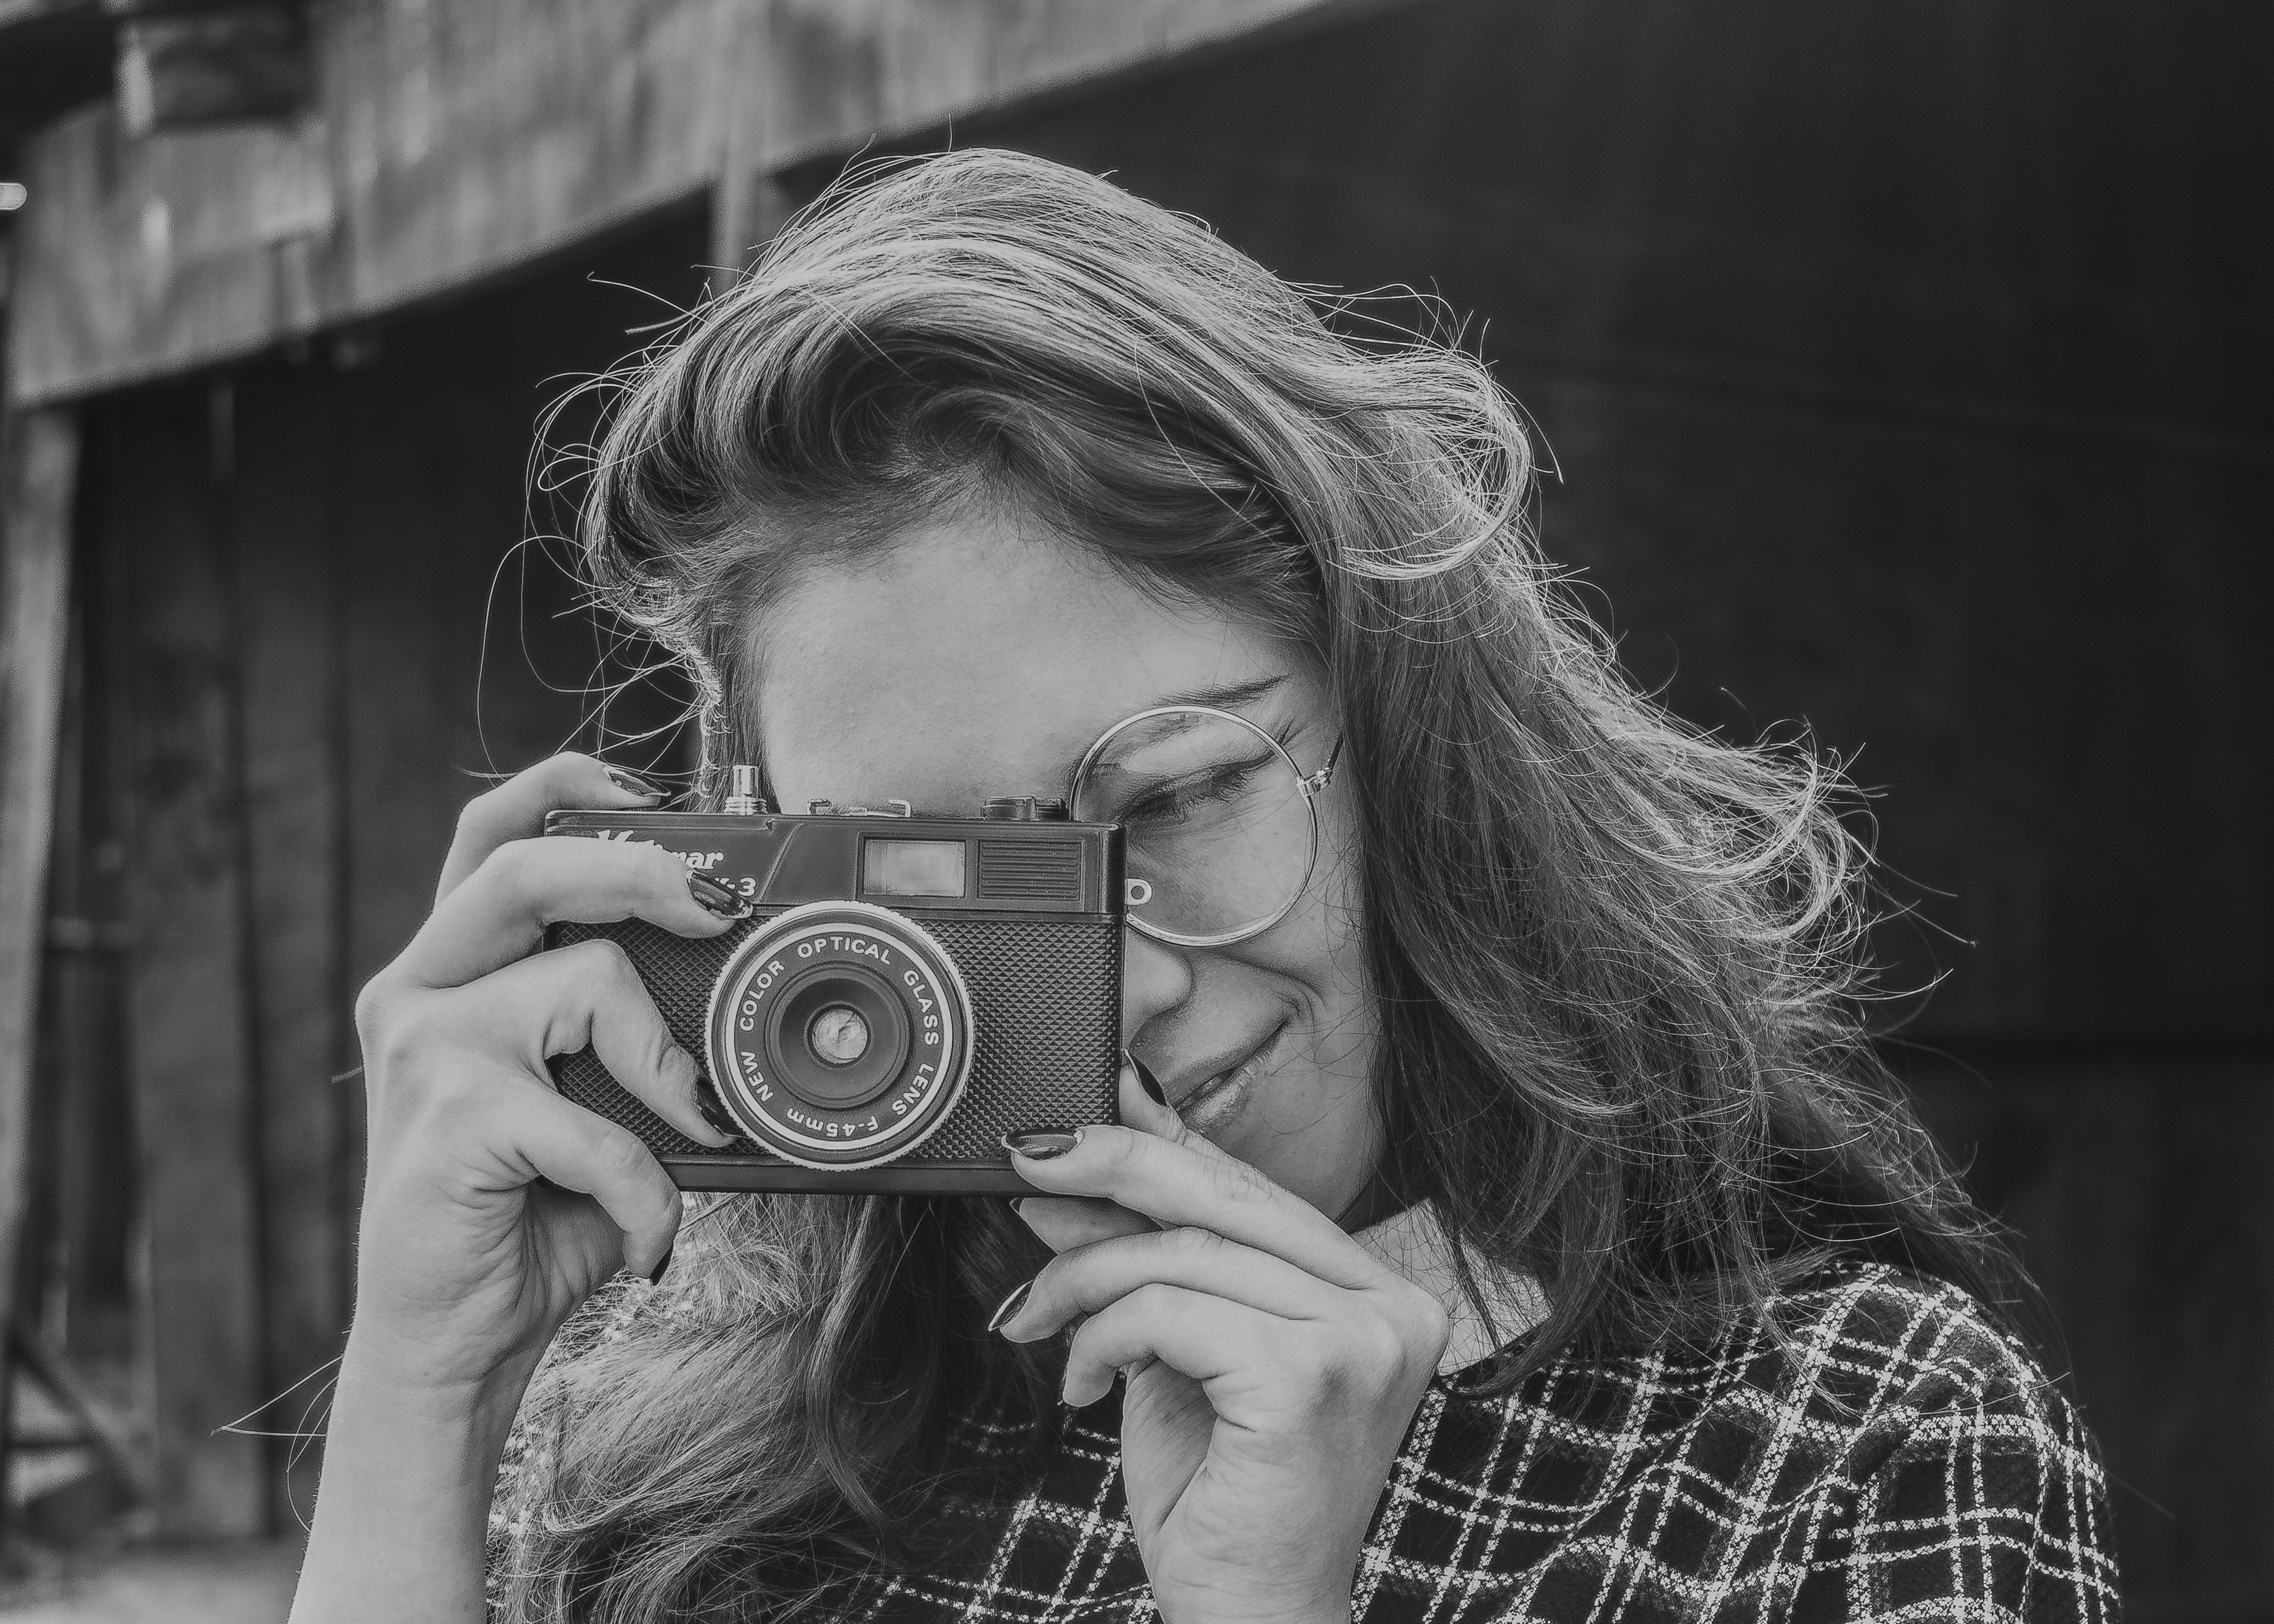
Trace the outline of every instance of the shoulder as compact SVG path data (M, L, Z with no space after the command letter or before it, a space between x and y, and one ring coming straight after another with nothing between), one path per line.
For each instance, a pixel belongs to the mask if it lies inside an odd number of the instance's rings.
M1755 1363L1797 1401L1856 1408L1890 1425L1905 1425L1935 1416L1996 1412L2051 1426L2068 1425L2067 1402L2029 1351L1974 1297L1955 1286L1882 1266L1850 1266L1826 1272L1771 1301L1767 1325L1751 1338Z
M1903 1432L1936 1417L1999 1415L2054 1431L2074 1425L2067 1401L2031 1354L1977 1299L1957 1287L1876 1264L1831 1267L1781 1292L1707 1342L1664 1344L1624 1355L1558 1357L1504 1396L1510 1404L1601 1421L1615 1416L1620 1432L1634 1440L1689 1430L1712 1414L1770 1432L1802 1428L1820 1438ZM1452 1383L1454 1394L1490 1372L1489 1362Z
M2026 1346L1979 1300L1956 1286L1880 1265L1841 1265L1799 1282L1708 1346L1665 1350L1588 1372L1594 1380L1623 1378L1657 1390L1653 1417L1672 1436L1704 1432L1749 1441L1756 1471L1773 1464L1788 1485L1800 1473L1850 1485L1865 1485L1905 1459L1962 1447L1975 1451L1977 1462L2011 1461L2099 1484L2102 1470L2090 1439L2066 1396Z
M1412 1564L1457 1530L1521 1503L1528 1515L1496 1536L1486 1567L1509 1585L1507 1618L1576 1616L1579 1599L1608 1596L1623 1575L1648 1570L1676 1613L1701 1617L1765 1611L1801 1620L1967 1618L2092 1621L2116 1616L2115 1580L2100 1462L2075 1413L2026 1349L1982 1304L1957 1288L1880 1267L1848 1265L1801 1282L1707 1343L1554 1361L1503 1391L1440 1383L1398 1471L1430 1493L1412 1498L1382 1556L1391 1569Z

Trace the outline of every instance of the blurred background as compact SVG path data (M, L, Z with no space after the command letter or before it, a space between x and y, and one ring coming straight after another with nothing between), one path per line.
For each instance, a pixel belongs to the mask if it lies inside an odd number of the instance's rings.
M715 287L854 154L1009 145L1113 176L1304 283L1432 293L1534 417L1552 461L1543 530L1645 685L1732 738L1803 721L1870 786L1900 919L1883 929L1888 1054L1984 1202L2017 1228L2062 1332L2048 1352L2103 1442L2131 1613L2146 1624L2274 1620L2274 885L2267 858L2271 638L2255 634L2274 574L2274 11L2253 0L0 0L0 1184L8 1599L27 1617L280 1617L319 1457L310 1431L350 1304L361 1137L351 998L422 918L456 808L490 773L595 740L595 698L636 657L583 616L549 535L566 516L532 487L532 436L547 405ZM626 691L607 713L633 769L684 764L667 681Z

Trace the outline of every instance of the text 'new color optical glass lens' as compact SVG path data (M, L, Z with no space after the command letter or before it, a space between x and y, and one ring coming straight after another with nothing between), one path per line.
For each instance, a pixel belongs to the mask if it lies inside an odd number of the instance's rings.
M1078 772L1072 813L1077 820L1123 825L1129 922L1156 939L1187 946L1218 946L1257 934L1284 916L1300 895L1315 860L1319 831L1311 798L1327 774L1308 780L1286 750L1266 731L1236 714L1199 706L1143 711L1115 726L1093 746Z

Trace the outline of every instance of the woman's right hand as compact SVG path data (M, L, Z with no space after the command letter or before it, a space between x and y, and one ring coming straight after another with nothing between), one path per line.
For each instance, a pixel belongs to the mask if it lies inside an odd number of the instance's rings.
M403 1392L461 1395L510 1409L547 1342L568 1313L621 1267L652 1274L669 1256L681 1210L678 1190L638 1137L556 1094L546 1061L591 1045L617 1080L677 1130L705 1146L728 1142L701 1114L694 1060L676 1044L623 951L606 940L537 952L547 924L642 919L690 938L717 936L749 909L733 903L723 916L697 900L684 861L656 845L540 836L545 814L558 808L635 809L653 804L589 757L563 754L473 800L462 816L432 914L404 951L365 987L357 1009L368 1097L368 1161L350 1360L361 1380Z

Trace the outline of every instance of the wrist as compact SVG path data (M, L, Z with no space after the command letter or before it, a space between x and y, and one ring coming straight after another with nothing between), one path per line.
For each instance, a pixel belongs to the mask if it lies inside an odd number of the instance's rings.
M293 1614L296 1624L394 1624L395 1620L475 1620L482 1617L485 1536L499 1462L532 1362L477 1380L436 1381L382 1338L358 1332L343 1355L328 1424L315 1520Z
M352 1331L342 1357L332 1410L334 1432L343 1420L355 1424L372 1418L432 1438L461 1435L475 1445L493 1440L501 1451L539 1355L513 1356L493 1365L472 1368L435 1358L425 1344L359 1324Z

